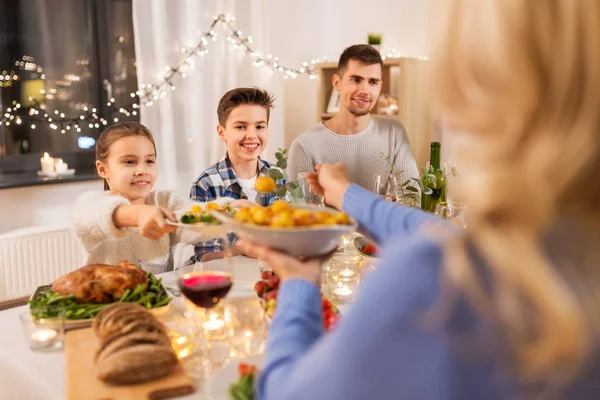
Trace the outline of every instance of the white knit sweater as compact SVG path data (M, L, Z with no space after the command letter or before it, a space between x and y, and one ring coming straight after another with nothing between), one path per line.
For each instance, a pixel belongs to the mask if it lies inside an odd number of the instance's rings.
M388 156L394 165L397 172L402 171L401 177L403 181L412 177L419 178L419 172L411 150L410 143L403 126L396 120L372 117L368 126L364 131L351 135L340 135L326 128L324 124L320 123L296 138L291 145L288 166L289 179L295 180L300 172L314 171L315 165L323 162L334 163L341 162L348 165L351 182L358 184L368 190L373 190L373 179L375 174L382 174L389 175L391 169L389 164L380 154Z
M199 242L212 237L184 228L164 236L157 240L153 240L142 236L138 228L117 228L113 221L113 212L118 206L131 204L127 199L104 192L95 191L83 193L76 201L71 214L72 225L76 235L85 248L88 254L87 263L116 265L124 260L140 266L145 270L155 273L163 273L174 269L173 250L178 243L186 244ZM176 197L171 191L153 191L145 200L145 205L154 205L170 209L174 211L187 210L196 203ZM221 205L230 203L234 199L228 198L222 198L214 201Z

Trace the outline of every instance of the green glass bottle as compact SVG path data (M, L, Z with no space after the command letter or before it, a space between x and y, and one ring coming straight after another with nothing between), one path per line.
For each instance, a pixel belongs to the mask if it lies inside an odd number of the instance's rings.
M446 201L447 180L440 168L440 164L441 142L431 142L430 159L430 165L423 179L424 186L432 190L432 194L426 194L422 193L421 200L421 208L426 211L434 212L437 204Z

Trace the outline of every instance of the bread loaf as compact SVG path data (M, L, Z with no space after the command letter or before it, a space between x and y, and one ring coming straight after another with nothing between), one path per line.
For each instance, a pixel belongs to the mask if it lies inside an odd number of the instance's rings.
M160 378L171 373L177 364L177 357L171 346L169 338L163 325L153 315L140 305L128 303L117 303L102 310L93 321L93 330L100 339L100 344L95 357L97 376L106 383L118 385L125 384L132 384Z

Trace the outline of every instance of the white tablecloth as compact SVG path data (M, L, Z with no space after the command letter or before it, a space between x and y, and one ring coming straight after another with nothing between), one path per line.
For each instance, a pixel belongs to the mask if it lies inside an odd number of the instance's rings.
M20 325L19 315L28 310L28 306L23 306L0 312L0 399L7 400L27 400L32 399L61 400L65 399L65 364L63 351L48 353L42 353L32 352L28 347ZM233 259L233 267L234 285L228 297L239 297L250 296L254 294L253 285L260 277L257 261L240 255ZM166 286L176 288L175 274L171 272L159 275ZM199 389L193 394L180 399L206 399ZM212 262L218 264L220 260Z

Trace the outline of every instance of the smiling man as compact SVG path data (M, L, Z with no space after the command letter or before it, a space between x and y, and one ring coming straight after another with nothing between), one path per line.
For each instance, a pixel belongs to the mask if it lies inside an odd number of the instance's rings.
M344 50L340 58L337 72L332 79L334 89L340 91L340 111L328 121L322 122L296 138L290 147L289 170L289 179L296 179L301 172L314 171L315 165L325 162L331 163L342 162L348 165L351 181L369 190L373 190L373 179L375 174L390 174L390 164L381 156L381 152L394 164L396 171L402 171L401 178L406 179L420 176L411 150L409 140L403 127L398 120L372 117L370 113L376 104L382 88L382 74L383 62L378 51L370 45L353 45Z

